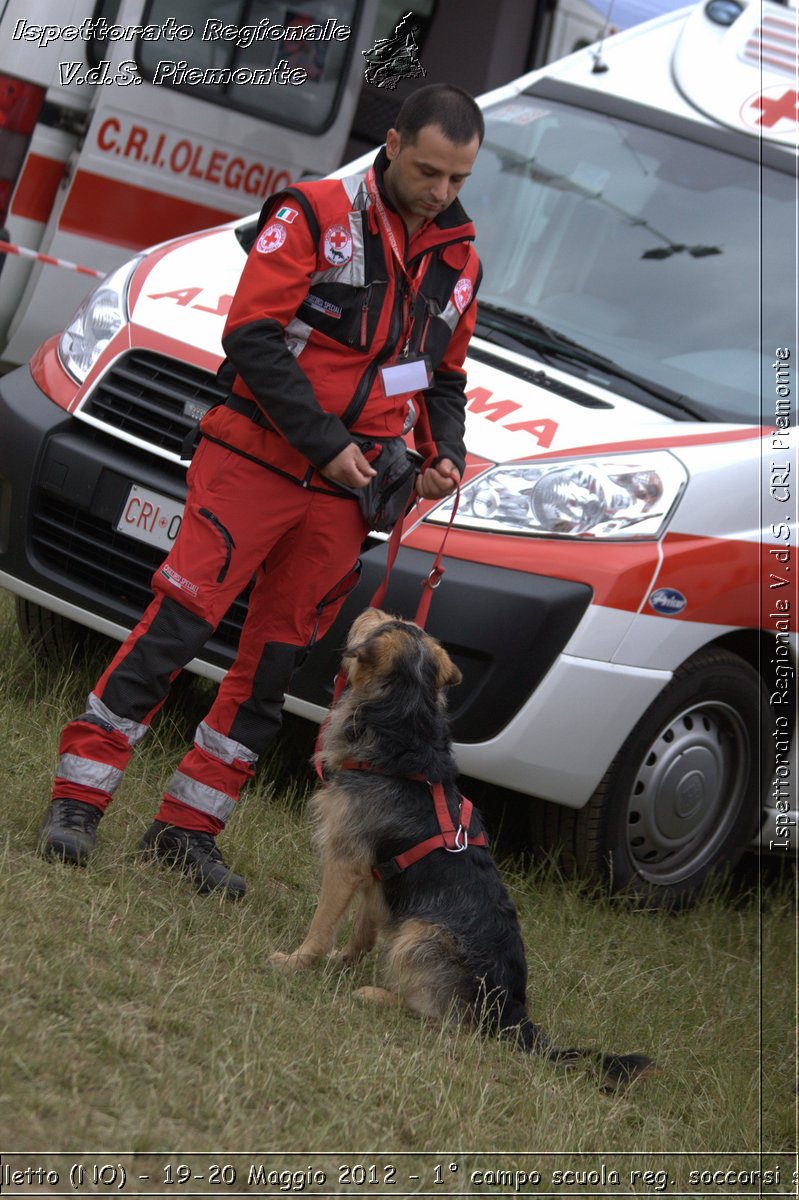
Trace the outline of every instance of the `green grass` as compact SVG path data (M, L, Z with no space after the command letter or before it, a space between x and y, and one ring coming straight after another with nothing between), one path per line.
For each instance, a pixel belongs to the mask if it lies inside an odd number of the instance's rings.
M221 841L227 860L248 878L249 896L240 906L197 896L179 876L139 861L134 850L207 697L199 683L168 708L137 755L100 831L98 855L87 871L42 862L31 850L48 795L60 728L81 706L103 660L95 659L55 674L38 667L18 638L8 596L0 599L0 795L2 802L0 906L3 916L0 1118L3 1147L31 1151L103 1147L160 1153L184 1149L241 1151L528 1152L664 1153L691 1152L694 1157L675 1160L682 1180L690 1164L705 1169L711 1153L796 1150L795 1071L796 986L794 881L771 873L763 887L738 874L727 889L681 915L639 913L566 883L543 860L537 868L505 856L501 865L519 908L529 961L531 1014L559 1041L653 1054L664 1071L623 1097L604 1097L582 1071L563 1072L465 1032L435 1029L403 1012L365 1008L353 997L355 987L376 977L373 962L343 976L323 969L287 980L268 967L269 952L296 946L314 908L317 874L304 802L312 781L305 767L312 731L296 723L261 770Z

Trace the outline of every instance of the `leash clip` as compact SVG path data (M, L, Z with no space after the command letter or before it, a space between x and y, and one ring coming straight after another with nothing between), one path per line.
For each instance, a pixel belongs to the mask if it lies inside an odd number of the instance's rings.
M436 589L440 584L446 569L439 566L434 566L431 570L427 578L426 585L431 589Z
M460 823L455 834L454 844L454 848L446 847L447 852L455 854L467 850L469 845L468 836L468 832Z

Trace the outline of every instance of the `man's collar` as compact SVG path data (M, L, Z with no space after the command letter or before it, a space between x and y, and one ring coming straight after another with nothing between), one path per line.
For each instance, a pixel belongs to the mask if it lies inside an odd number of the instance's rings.
M389 200L385 189L384 178L384 173L389 164L388 158L385 145L379 150L373 164L377 183L384 199Z

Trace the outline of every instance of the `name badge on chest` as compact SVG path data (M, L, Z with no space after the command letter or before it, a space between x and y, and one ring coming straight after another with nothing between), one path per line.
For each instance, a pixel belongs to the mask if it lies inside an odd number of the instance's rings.
M417 355L409 355L395 363L380 368L380 373L382 384L386 397L410 393L426 389L430 385L431 379L430 363L427 356Z

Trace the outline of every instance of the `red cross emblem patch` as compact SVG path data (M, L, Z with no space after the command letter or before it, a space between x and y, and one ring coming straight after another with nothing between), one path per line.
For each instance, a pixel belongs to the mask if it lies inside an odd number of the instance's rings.
M799 92L792 88L786 89L784 85L776 85L765 89L751 97L743 104L741 111L741 119L750 128L778 134L784 134L796 129L799 119Z
M323 240L323 253L327 262L334 266L343 265L352 258L353 250L352 238L349 229L341 225L333 225L326 229Z
M472 298L473 292L473 286L471 280L467 277L462 277L455 286L453 293L453 300L456 308L461 315L464 312Z
M276 250L283 244L286 239L286 230L284 226L273 221L263 229L256 243L256 249L261 253L270 253Z

